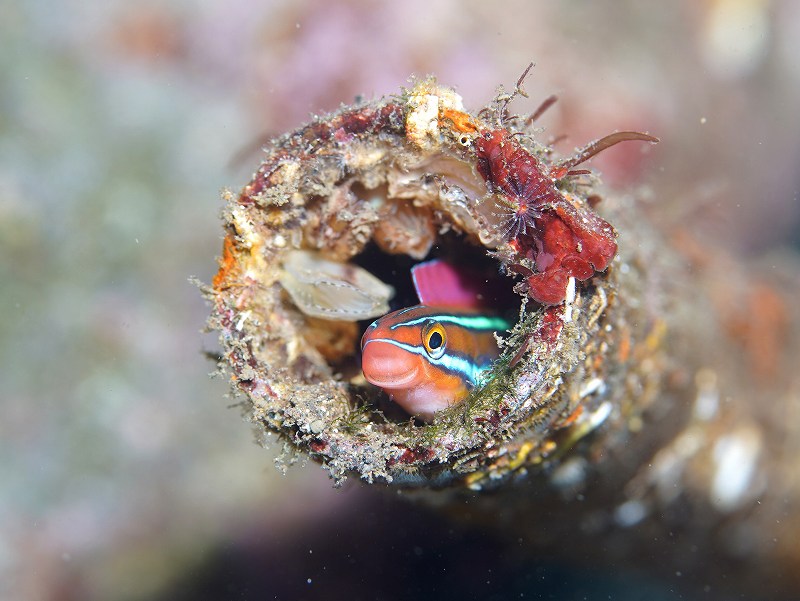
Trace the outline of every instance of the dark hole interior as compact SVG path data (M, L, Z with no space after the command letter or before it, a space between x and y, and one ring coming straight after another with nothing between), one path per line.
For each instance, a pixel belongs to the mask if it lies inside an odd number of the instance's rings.
M464 236L453 232L449 232L440 236L427 257L422 261L418 261L406 255L390 255L379 249L374 243L370 243L363 252L354 258L353 262L362 267L384 282L394 287L395 295L390 302L390 310L394 311L420 303L412 281L411 270L417 264L436 259L442 259L452 264L458 269L466 269L480 280L482 291L486 296L486 305L492 308L493 312L514 323L518 314L521 299L512 291L515 281L500 272L499 262L488 255L484 247L471 241ZM373 320L369 319L360 323L362 334Z

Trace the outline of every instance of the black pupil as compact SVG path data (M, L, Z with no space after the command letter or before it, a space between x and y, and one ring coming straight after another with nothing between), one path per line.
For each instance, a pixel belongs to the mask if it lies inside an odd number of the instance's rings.
M433 332L429 338L429 347L432 349L437 349L443 344L443 339L442 335L438 332Z

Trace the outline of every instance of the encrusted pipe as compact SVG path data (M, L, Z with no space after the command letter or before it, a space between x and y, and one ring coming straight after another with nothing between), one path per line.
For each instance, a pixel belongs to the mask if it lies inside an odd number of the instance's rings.
M243 396L251 422L324 465L337 482L349 477L427 490L444 487L468 491L497 488L523 476L536 493L507 495L507 510L548 512L551 538L564 534L574 544L600 529L608 533L607 546L630 547L632 529L649 538L677 529L688 529L730 558L758 555L761 572L785 579L787 561L797 557L798 517L785 518L785 505L800 501L800 425L798 327L796 269L764 279L690 237L682 227L653 226L630 196L598 197L591 174L572 168L610 145L629 140L656 142L647 134L622 131L592 143L561 162L531 135L530 120L510 114L509 103L522 91L519 85L476 114L467 112L455 91L428 79L392 98L340 109L268 144L262 165L240 193L226 195L226 231L220 269L206 293L214 306L209 325L220 332L223 355L220 365ZM385 309L391 287L402 289L410 264L438 252L485 261L518 300L500 308L517 321L509 332L499 332L502 353L480 385L464 400L423 421L396 410L385 394L365 381L359 367L359 341L369 319ZM299 263L311 276L297 286L292 270ZM489 513L498 501L479 497ZM537 532L538 523L524 522L523 531ZM674 565L682 562L676 544Z

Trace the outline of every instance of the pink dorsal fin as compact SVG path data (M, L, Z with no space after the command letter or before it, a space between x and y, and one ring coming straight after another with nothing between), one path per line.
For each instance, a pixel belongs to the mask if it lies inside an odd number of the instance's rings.
M444 306L476 310L486 309L488 302L484 293L485 286L478 276L465 269L458 268L440 259L436 259L414 266L411 271L413 282L421 304L436 306Z

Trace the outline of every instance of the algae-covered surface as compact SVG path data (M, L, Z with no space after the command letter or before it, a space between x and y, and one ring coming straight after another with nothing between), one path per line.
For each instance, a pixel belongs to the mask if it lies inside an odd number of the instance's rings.
M543 144L567 134L556 146L561 155L616 129L651 131L663 141L649 154L632 144L608 150L589 163L618 198L635 198L675 245L702 265L705 245L733 253L733 263L766 275L787 272L785 289L792 287L798 227L797 185L798 135L797 9L793 2L685 2L646 8L630 1L575 4L511 3L500 9L481 2L367 4L358 2L262 3L241 0L215 3L5 2L0 13L0 382L0 599L307 598L606 598L683 598L717 594L716 584L688 581L677 570L653 576L620 563L612 570L575 548L537 545L527 531L511 538L515 525L502 509L476 510L488 497L468 497L440 512L353 484L334 490L326 472L301 458L282 475L272 461L292 462L277 438L258 446L226 379L207 377L216 368L217 336L202 332L210 309L191 277L210 284L222 252L221 189L240 190L261 162L260 142L296 129L311 118L355 100L396 93L411 74L435 76L458 91L471 111L489 103L501 83L510 89L530 60L536 63L515 106L524 115L554 92L561 100L536 122ZM764 310L745 320L732 304L726 321L767 376L772 378L774 338L752 335L776 326ZM768 291L752 296L753 307L774 307ZM733 530L730 546L748 542L747 531ZM746 429L728 442L751 442L759 437ZM546 516L535 521L543 533L558 531ZM699 389L714 390L713 377L701 372ZM620 520L631 522L640 506L622 508ZM730 578L747 575L748 556ZM763 598L779 598L779 592L765 584ZM791 503L781 519L797 522ZM686 290L685 312L693 308L692 290ZM758 493L770 495L770 481Z

